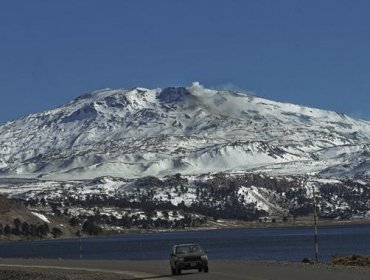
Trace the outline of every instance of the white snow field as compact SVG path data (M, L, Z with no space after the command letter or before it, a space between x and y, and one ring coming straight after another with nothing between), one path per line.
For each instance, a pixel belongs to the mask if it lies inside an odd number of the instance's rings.
M76 180L107 176L126 178L135 178L151 175L160 177L178 173L187 175L211 172L261 172L274 175L318 175L322 178L347 177L362 179L370 176L370 122L350 118L343 114L296 105L271 101L244 93L208 89L195 82L188 88L147 89L143 88L123 89L104 89L84 95L58 108L11 121L0 126L0 178L41 178L51 180Z

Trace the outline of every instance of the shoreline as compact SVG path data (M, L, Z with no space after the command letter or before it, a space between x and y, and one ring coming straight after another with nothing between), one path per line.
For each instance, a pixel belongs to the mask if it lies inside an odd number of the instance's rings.
M140 234L163 233L190 232L204 231L227 230L250 229L260 229L283 228L308 228L313 227L313 220L308 219L294 223L289 222L285 223L257 222L250 222L221 220L226 224L222 224L215 222L213 226L197 227L181 229L124 229L121 231L106 231L105 233L97 235L83 235L81 239L102 238L120 236L131 234ZM323 227L355 226L363 226L370 225L370 220L319 220L317 224L318 228ZM0 243L8 243L44 241L80 239L78 236L68 235L57 238L50 237L42 239L20 238L10 239L0 238ZM14 238L16 236L12 235L10 236Z

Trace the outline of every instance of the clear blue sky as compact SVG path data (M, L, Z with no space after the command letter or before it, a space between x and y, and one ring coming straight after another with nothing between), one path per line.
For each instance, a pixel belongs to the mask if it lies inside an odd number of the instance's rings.
M4 0L0 4L0 123L34 112L38 112L61 105L86 92L107 87L156 87L190 85L192 81L199 81L207 87L231 87L244 89L266 98L343 112L358 117L370 119L370 1L312 0L249 1L245 0L183 0L152 1L96 0L30 1Z

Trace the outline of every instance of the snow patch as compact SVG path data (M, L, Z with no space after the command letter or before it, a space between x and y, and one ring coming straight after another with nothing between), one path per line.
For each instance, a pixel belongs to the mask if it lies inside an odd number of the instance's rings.
M37 217L43 221L47 223L51 223L50 222L46 216L42 214L35 212L31 212L33 215Z

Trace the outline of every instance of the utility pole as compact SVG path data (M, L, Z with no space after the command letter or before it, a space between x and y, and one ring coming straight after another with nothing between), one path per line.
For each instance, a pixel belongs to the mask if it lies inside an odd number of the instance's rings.
M81 232L79 229L76 233L79 238L79 258L82 259L82 243Z
M313 195L314 213L314 231L315 249L315 256L316 264L318 261L318 254L319 250L318 241L318 237L317 220L317 212L316 195L314 186L312 186Z

